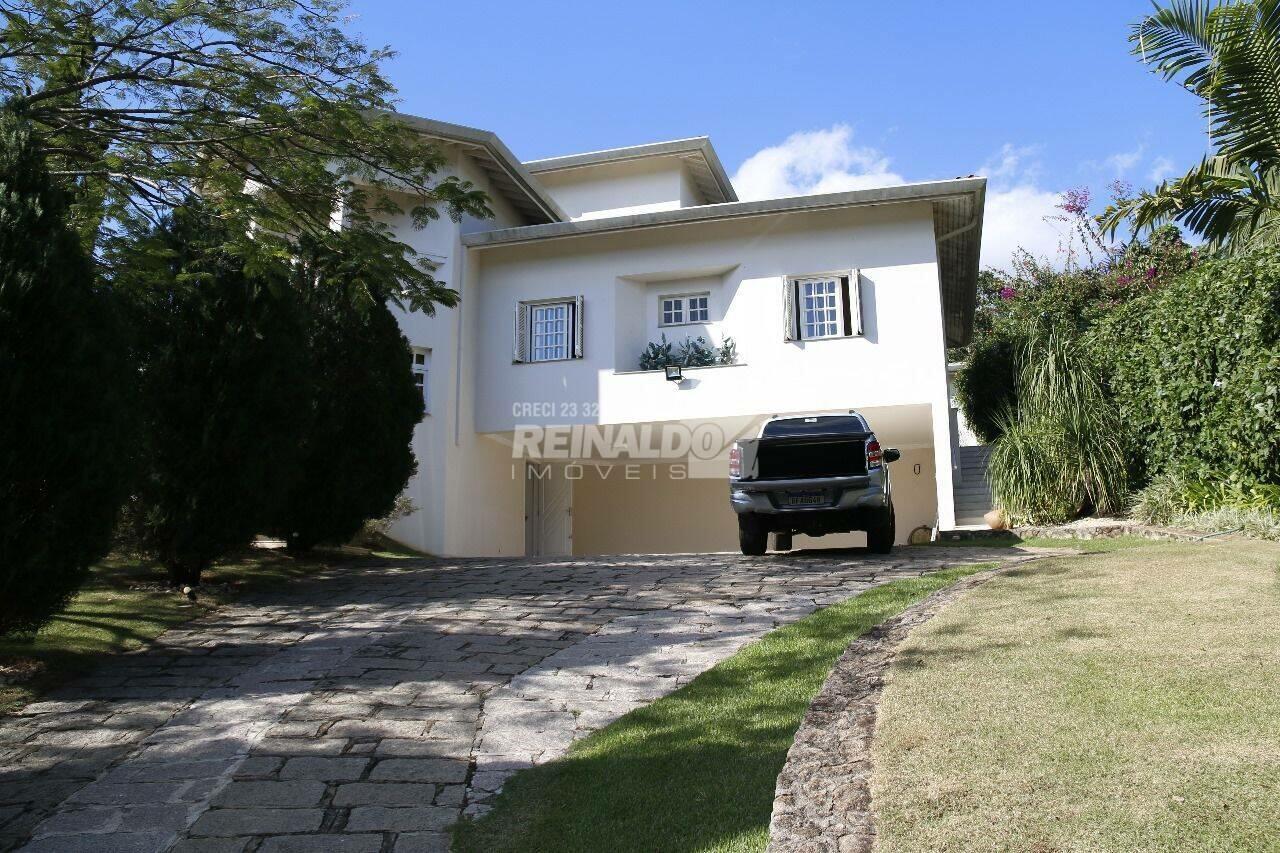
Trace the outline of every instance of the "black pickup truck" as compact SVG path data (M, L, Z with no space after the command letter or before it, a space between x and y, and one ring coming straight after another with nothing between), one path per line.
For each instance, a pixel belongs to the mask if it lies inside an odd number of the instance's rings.
M768 533L774 533L777 550L790 550L793 533L813 536L859 530L866 531L868 547L876 553L889 553L895 540L895 520L888 464L900 458L899 450L883 449L863 416L852 411L847 414L821 414L770 419L763 425L759 438L737 441L730 452L730 503L738 517L742 554L760 555L766 552Z

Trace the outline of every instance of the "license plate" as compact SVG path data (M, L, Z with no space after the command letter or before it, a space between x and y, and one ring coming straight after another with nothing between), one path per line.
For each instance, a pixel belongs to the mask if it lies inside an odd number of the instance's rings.
M807 491L805 492L790 492L786 493L785 501L787 505L794 506L813 506L825 504L827 500L825 492L819 491Z

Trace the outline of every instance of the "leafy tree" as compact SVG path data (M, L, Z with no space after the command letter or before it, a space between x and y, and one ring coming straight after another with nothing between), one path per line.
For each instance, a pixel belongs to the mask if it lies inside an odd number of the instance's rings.
M378 271L340 263L341 253L331 254L323 246L309 246L294 268L294 278L307 312L307 419L299 438L297 466L272 517L270 530L286 540L291 551L303 551L323 542L346 543L367 521L390 513L416 467L411 445L414 428L424 415L423 397L411 380L409 344L384 301L366 301L366 294L378 293L386 279L378 278Z
M397 297L428 313L436 303L454 305L457 294L432 277L432 264L401 242L378 219L406 212L417 227L441 216L488 215L484 194L456 177L434 178L445 164L444 154L391 114L393 89L378 68L390 52L371 49L344 31L342 0L0 0L5 27L0 42L0 97L5 109L28 118L56 177L75 192L75 219L92 249L122 236L122 226L155 227L167 212L196 193L255 223L253 238L287 254L296 234L325 235L337 210L361 239L346 242L346 250L370 253L393 273ZM244 233L227 232L229 241L247 240ZM396 199L414 199L405 208Z
M194 203L178 209L122 256L117 284L129 295L137 339L135 358L141 388L140 475L130 513L134 540L165 565L174 584L197 584L205 567L227 551L247 544L262 529L283 485L294 472L307 401L304 320L296 291L290 286L286 263L233 253L228 233L245 226L216 216L217 210Z
M1280 0L1241 0L1237 2L1206 2L1202 0L1175 0L1134 25L1130 37L1134 54L1167 79L1175 81L1201 99L1214 152L1184 175L1114 205L1105 214L1105 226L1113 232L1128 219L1139 229L1170 222L1179 222L1214 245L1241 248L1280 241Z
M0 633L34 631L64 604L81 583L90 564L106 552L123 491L128 377L112 300L95 286L92 266L65 220L65 199L51 182L28 128L14 117L0 114Z

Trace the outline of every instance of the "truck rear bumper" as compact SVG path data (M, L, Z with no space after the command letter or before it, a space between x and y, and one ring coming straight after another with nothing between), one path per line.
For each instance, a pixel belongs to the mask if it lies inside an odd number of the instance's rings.
M877 472L869 475L799 480L741 481L730 482L730 504L737 514L784 515L803 515L887 507L888 503L883 476ZM813 493L821 491L828 498L822 503L811 505L793 505L790 501L794 493Z

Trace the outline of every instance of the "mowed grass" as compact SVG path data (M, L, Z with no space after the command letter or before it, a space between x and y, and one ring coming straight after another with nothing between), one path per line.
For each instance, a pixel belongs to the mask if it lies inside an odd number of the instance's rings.
M246 591L265 588L313 573L322 568L354 559L351 555L335 551L319 551L312 557L296 560L276 551L252 550L217 563L207 572L195 602L167 586L166 575L161 567L115 556L92 568L89 578L67 608L30 639L0 637L0 666L37 667L36 677L16 684L0 684L0 714L31 701L47 690L92 669L104 656L138 648L167 630L227 602ZM396 553L377 553L381 558L402 556Z
M765 849L776 780L803 714L837 658L854 638L915 602L988 564L947 570L929 576L891 582L774 631L714 667L678 691L628 715L574 745L567 757L517 774L509 781L492 812L477 821L464 821L455 828L455 848L464 851L759 851Z
M1039 563L1012 571L971 592L911 635L899 651L881 702L873 755L873 805L880 852L933 850L1097 851L1280 850L1280 545L1234 540L1199 544L1158 544Z

